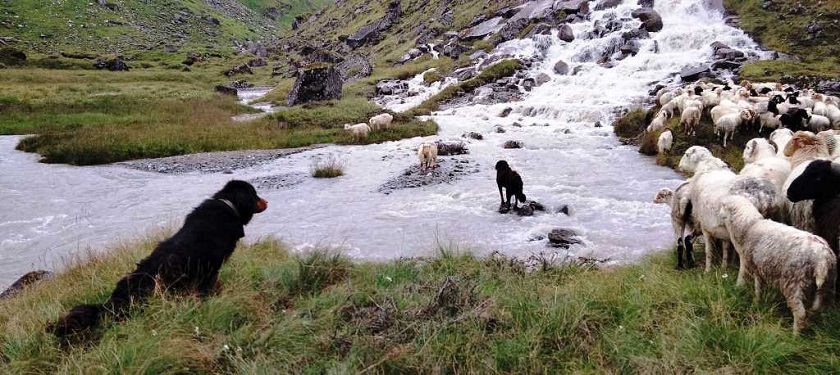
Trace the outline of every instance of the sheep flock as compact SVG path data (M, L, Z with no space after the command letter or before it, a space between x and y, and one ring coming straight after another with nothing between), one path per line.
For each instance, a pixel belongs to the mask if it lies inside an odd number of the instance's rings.
M705 272L710 272L717 258L724 271L737 260L738 274L736 285L741 286L752 280L756 299L765 285L776 287L784 297L794 319L793 332L798 333L805 328L808 315L834 299L838 290L837 273L840 244L840 133L834 129L840 126L840 99L808 90L796 90L778 83L755 83L744 81L739 84L698 82L675 88L663 88L656 93L656 103L660 108L652 117L646 129L657 141L657 152L665 155L674 151L674 133L678 133L691 144L702 124L699 119L708 118L720 144L687 147L679 162L679 169L691 177L674 190L665 187L656 193L654 202L669 205L677 251L677 269L694 267L692 239L702 237L705 251ZM711 151L723 153L732 146L732 135L748 129L759 136L746 142L743 152L744 167L737 172ZM672 130L669 126L669 120L679 118L679 125Z

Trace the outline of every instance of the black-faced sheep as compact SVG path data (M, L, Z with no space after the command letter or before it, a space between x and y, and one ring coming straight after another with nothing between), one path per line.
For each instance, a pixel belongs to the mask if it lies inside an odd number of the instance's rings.
M827 240L835 254L840 250L840 164L834 163L827 160L815 160L810 162L801 174L792 179L787 190L787 196L791 201L796 202L807 200L813 200L813 215L815 222L815 233Z
M495 169L497 172L496 180L502 205L506 205L510 208L511 198L515 197L513 209L516 209L518 202L526 203L526 196L523 192L523 182L520 176L516 171L512 170L505 160L500 160L495 164ZM505 188L506 200L502 192L502 188Z
M746 272L753 276L756 298L760 295L763 282L769 283L779 289L785 298L794 318L793 330L796 335L805 327L807 315L805 304L808 299L812 301L811 311L819 309L823 300L830 301L833 295L831 290L835 282L837 266L836 258L826 241L816 235L764 218L749 201L742 197L732 196L723 199L719 214L732 236L732 241L741 256L741 262L746 265Z

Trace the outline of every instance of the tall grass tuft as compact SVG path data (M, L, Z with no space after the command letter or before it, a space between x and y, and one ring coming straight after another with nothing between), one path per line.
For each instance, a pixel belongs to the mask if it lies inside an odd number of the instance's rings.
M344 173L343 169L345 163L337 158L335 155L331 155L325 159L319 160L314 163L312 167L312 176L316 178L332 178L342 176Z

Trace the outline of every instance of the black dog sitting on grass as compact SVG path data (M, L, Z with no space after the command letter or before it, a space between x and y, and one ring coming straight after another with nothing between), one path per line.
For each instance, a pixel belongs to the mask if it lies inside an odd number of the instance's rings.
M183 226L176 234L160 243L149 256L138 263L136 270L120 280L108 300L102 304L89 304L76 306L56 322L45 328L61 340L63 344L80 340L107 315L118 321L125 317L132 304L143 304L155 291L156 287L175 293L196 293L204 298L219 288L217 284L218 272L233 252L239 239L244 236L244 225L248 224L254 215L267 209L267 202L258 196L253 186L245 181L232 180L216 193L193 210L186 218Z
M511 198L515 197L513 208L517 210L517 203L520 202L525 203L527 197L523 193L523 183L521 177L517 172L513 171L505 160L499 160L495 166L497 173L496 180L499 191L501 202L500 213L507 213L511 208ZM502 188L505 188L506 200L502 192Z

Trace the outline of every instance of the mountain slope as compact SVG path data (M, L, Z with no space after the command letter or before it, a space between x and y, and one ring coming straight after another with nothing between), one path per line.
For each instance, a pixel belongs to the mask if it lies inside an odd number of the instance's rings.
M24 42L30 50L48 53L63 51L110 53L124 53L165 49L171 51L180 47L207 49L231 46L235 43L247 40L261 40L274 37L282 30L290 28L291 21L296 15L313 11L329 4L331 0L146 0L139 1L119 0L69 0L65 1L49 0L34 0L30 1L0 1L0 36L11 37Z

